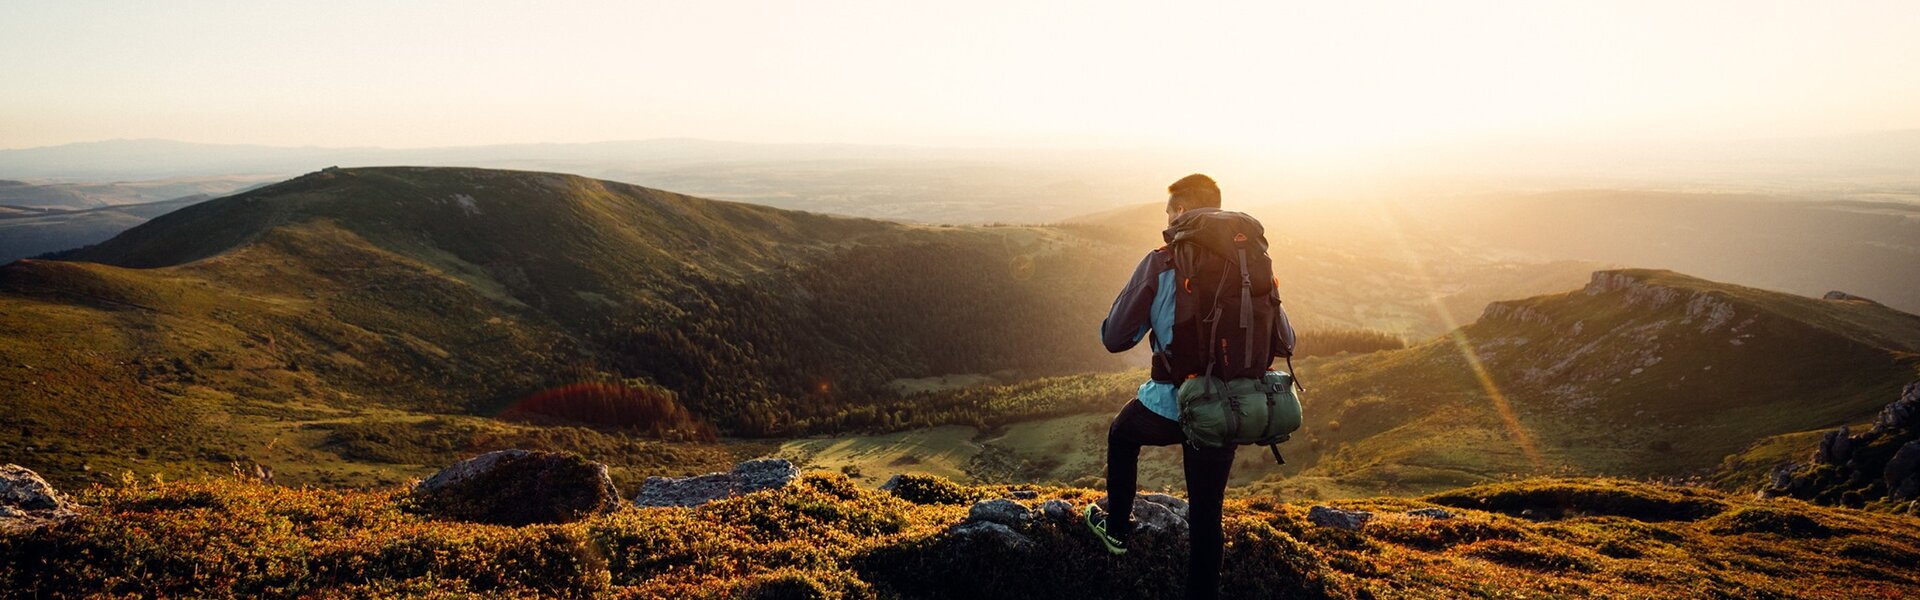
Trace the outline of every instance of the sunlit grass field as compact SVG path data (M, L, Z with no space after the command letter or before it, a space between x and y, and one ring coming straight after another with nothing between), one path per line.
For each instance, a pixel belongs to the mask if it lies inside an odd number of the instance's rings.
M407 511L404 488L346 491L274 486L230 477L161 482L137 480L77 490L77 500L88 507L74 521L37 531L0 535L0 586L19 596L444 596L686 598L1082 597L1159 598L1178 594L1183 564L1179 544L1142 544L1126 557L1110 557L1075 524L1039 519L1020 531L1036 543L1028 549L962 546L945 531L963 519L970 501L1005 494L1009 486L962 486L939 478L919 477L899 496L864 488L839 473L812 472L788 487L691 508L627 508L578 523L517 528L437 520ZM1920 589L1920 519L1678 487L1604 479L1533 479L1456 490L1420 498L1378 498L1335 502L1337 507L1375 511L1379 516L1355 533L1314 526L1305 521L1308 504L1257 496L1228 500L1225 594L1240 598L1609 597L1624 598L1900 598ZM1057 497L1079 505L1099 497L1097 490L1043 486L1029 507ZM1400 514L1421 507L1446 507L1456 518L1437 521Z

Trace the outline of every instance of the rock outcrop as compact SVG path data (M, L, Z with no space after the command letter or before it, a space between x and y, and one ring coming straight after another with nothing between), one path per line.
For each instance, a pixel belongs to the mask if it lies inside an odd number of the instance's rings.
M1068 501L1059 499L1048 499L1035 509L1014 499L997 498L976 502L970 506L967 518L949 530L952 542L963 545L962 550L989 549L1022 552L1035 548L1037 544L1028 534L1039 520L1044 519L1054 527L1072 530L1080 529L1081 511ZM1186 500L1164 494L1143 494L1136 496L1133 511L1133 530L1129 537L1129 546L1157 546L1176 543L1184 544L1189 531ZM1103 498L1096 503L1104 509L1107 501Z
M775 458L754 460L741 463L729 472L686 477L649 477L643 482L641 490L634 500L635 504L645 507L682 506L699 506L713 501L759 491L786 487L799 476L799 469L788 460Z
M1076 519L1075 509L1071 503L1060 499L1049 499L1042 504L1040 511L1045 518L1057 524L1069 524Z
M1903 390L1900 398L1886 407L1877 415L1871 433L1878 434L1896 430L1905 430L1920 429L1920 380L1906 386Z
M1374 518L1373 513L1362 511L1354 511L1344 510L1322 505L1316 505L1309 508L1308 522L1321 526L1351 531L1357 531Z
M1888 497L1898 500L1910 500L1920 497L1920 440L1905 442L1888 461L1883 473L1882 482L1886 489Z
M468 521L507 525L572 522L617 508L619 495L604 465L573 454L519 450L501 450L480 455L450 466L418 484L412 491L411 503L419 511L438 516Z
M0 467L0 531L35 528L67 519L75 515L74 504L33 471L18 465L8 464Z
M1875 304L1879 303L1867 298L1858 296L1841 291L1830 291L1823 295L1822 299L1829 301L1858 302L1862 302Z
M1704 291L1686 290L1650 282L1628 271L1597 271L1582 292L1589 296L1620 293L1627 305L1657 308L1684 301L1686 322L1699 324L1701 332L1709 332L1727 325L1736 317L1735 307L1720 294Z
M1814 457L1815 463L1830 465L1844 465L1851 456L1852 445L1849 428L1845 426L1841 427L1824 435Z
M970 507L967 522L990 522L1013 527L1024 527L1032 520L1033 514L1030 509L1016 501L1009 499L993 499L979 502Z
M1783 465L1773 471L1770 484L1759 492L1762 497L1788 496L1822 503L1858 507L1872 507L1911 512L1920 507L1920 440L1920 381L1904 386L1899 398L1879 412L1870 430L1856 433L1845 425L1825 434L1806 462Z

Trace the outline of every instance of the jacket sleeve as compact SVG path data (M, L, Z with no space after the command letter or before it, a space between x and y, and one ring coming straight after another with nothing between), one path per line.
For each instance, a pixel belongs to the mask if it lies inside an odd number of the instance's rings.
M1117 353L1132 349L1151 329L1151 310L1156 291L1157 279L1154 275L1153 263L1154 255L1150 252L1140 263L1114 302L1101 328L1102 341L1109 352Z

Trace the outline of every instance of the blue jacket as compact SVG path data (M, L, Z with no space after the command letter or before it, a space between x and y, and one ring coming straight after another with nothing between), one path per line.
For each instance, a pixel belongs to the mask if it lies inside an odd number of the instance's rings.
M1172 328L1175 318L1174 295L1176 288L1172 254L1165 246L1147 254L1138 265L1128 282L1116 299L1102 325L1102 342L1109 352L1123 352L1135 347L1143 337L1149 339L1151 349L1158 354L1172 338ZM1139 387L1137 397L1143 406L1160 416L1177 421L1179 417L1175 382L1162 382L1149 379Z

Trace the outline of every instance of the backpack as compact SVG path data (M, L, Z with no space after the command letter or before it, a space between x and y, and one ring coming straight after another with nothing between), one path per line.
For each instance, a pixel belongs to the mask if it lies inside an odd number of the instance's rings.
M1266 444L1283 464L1276 446L1301 425L1294 377L1288 372L1270 372L1274 357L1286 357L1290 363L1296 337L1281 305L1263 226L1250 216L1237 212L1203 209L1184 213L1164 232L1179 288L1174 295L1175 317L1171 339L1154 358L1153 380L1182 382L1179 393L1182 428L1191 443L1216 447L1237 444Z

